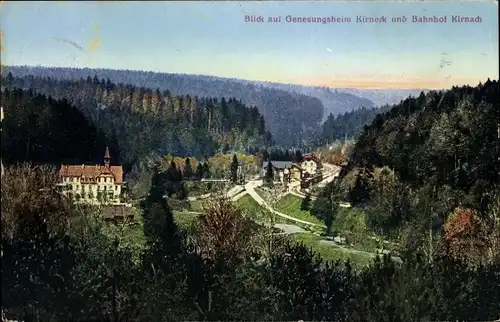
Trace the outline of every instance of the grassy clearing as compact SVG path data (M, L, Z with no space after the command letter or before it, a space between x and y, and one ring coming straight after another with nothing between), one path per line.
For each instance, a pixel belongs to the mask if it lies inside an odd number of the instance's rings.
M299 197L294 195L288 194L282 198L276 203L275 208L278 211L288 215L292 217L320 225L325 225L322 221L311 215L309 211L305 211L300 209L301 205L303 199Z
M267 202L268 196L267 194L263 189L259 187L255 187L254 189L257 194Z
M305 245L311 247L312 250L316 252L325 260L331 261L334 260L348 260L352 262L356 267L361 267L366 266L372 263L373 258L367 255L351 253L341 248L326 244L319 243L322 239L321 237L308 233L301 233L290 236L298 242L301 242Z
M236 201L236 203L244 212L247 215L251 218L257 221L264 222L271 222L271 214L268 210L263 207L249 195L247 194ZM284 218L275 215L275 223L281 223L294 224L294 223Z
M382 248L390 250L394 253L397 253L397 247L390 243L383 243L384 237L376 234L370 230L366 223L366 213L355 207L350 208L340 208L334 221L332 227L333 234L342 236L346 238L346 242L354 249L370 252L374 252L378 249Z
M184 211L173 211L173 214L174 220L180 228L187 229L191 228L193 225L195 221L199 216L200 215L195 213Z

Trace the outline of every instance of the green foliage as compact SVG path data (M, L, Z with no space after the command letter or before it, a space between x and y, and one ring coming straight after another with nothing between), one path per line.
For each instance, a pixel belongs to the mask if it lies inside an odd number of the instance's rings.
M392 107L390 111L378 115L369 127L367 126L357 141L348 168L371 166L381 167L386 166L394 170L402 183L420 187L430 182L438 186L446 185L467 192L474 192L474 186L480 182L487 190L498 184L500 167L497 161L499 151L496 147L497 143L498 103L498 81L488 81L476 87L464 86L441 92L432 91L418 98L411 97ZM369 199L369 195L357 193L357 198L352 198L358 202ZM480 196L473 195L475 205L479 206Z
M236 154L234 154L233 157L230 167L230 180L233 182L237 182L238 180L238 168L239 164L238 159Z
M297 196L291 194L287 194L277 202L274 206L276 210L283 213L298 219L304 220L316 224L323 225L323 222L319 218L314 216L307 210L301 210L301 206L303 203L303 199Z
M235 137L226 136L227 141L221 139L219 146L236 146L242 150L248 146L261 147L264 140L269 143L274 136L278 145L297 146L317 127L323 116L324 109L320 100L314 97L266 87L210 77L176 74L154 73L145 71L65 68L22 66L3 66L5 72L10 71L15 74L13 81L18 83L17 77L22 76L23 85L30 86L50 77L51 84L41 83L36 89L52 90L48 94L54 97L62 92L47 87L54 87L55 80L71 81L72 87L62 94L69 98L79 94L90 83L99 85L99 89L93 88L92 94L97 91L99 95L96 100L111 108L131 110L139 112L146 111L162 112L166 109L169 116L181 114L180 119L186 124L190 122L200 123L223 135L237 124L237 131L232 131ZM211 144L210 140L203 140L203 136L198 136L199 140L196 149L204 149L203 144ZM182 125L168 132L175 136L188 128ZM202 97L217 97L200 109ZM195 96L176 96L171 93L191 93ZM239 108L243 104L254 107L243 110ZM95 82L88 75L97 75ZM269 132L264 130L264 123L268 125ZM184 153L177 151L180 155L193 155L190 153ZM199 118L200 114L205 115L204 119ZM210 115L211 122L206 121ZM225 114L229 117L220 117ZM110 78L109 82L104 80Z
M273 166L271 161L269 161L266 168L265 179L266 183L270 184L273 182L274 176L274 171Z
M140 87L96 80L91 78L76 80L58 80L54 78L22 76L5 83L7 97L13 97L4 104L7 125L1 136L9 135L9 140L4 143L16 147L14 136L13 130L23 118L24 128L38 128L44 130L36 137L43 138L42 142L29 141L30 133L19 133L18 145L25 147L27 141L32 151L19 149L18 156L12 155L13 160L24 160L28 157L49 158L61 160L72 150L77 157L87 151L86 160L95 155L88 152L96 153L92 144L109 145L115 162L121 162L127 171L140 160L154 151L161 155L169 152L177 155L206 156L213 155L221 146L230 145L234 150L245 151L256 150L270 143L271 137L266 132L263 117L256 107L248 107L234 98L218 100L214 98L193 97L188 95L171 96L171 94ZM12 118L17 112L12 104L16 104L18 94L7 94L16 88L30 88L30 94L26 95L32 103L27 104L26 99L22 99L24 104L28 107L22 118ZM42 106L44 98L35 98L31 91L59 99L60 103L50 102L48 109ZM61 148L61 156L50 153L53 147ZM53 118L59 114L72 121L64 122ZM50 138L50 144L39 149L36 143L43 143ZM75 142L89 142L83 151ZM65 109L70 104L75 105L78 109ZM105 149L97 149L100 157ZM80 114L86 115L87 122ZM70 123L72 128L65 131ZM35 115L44 110L40 116ZM73 144L67 144L69 139ZM28 110L32 116L28 117Z
M496 232L498 213L493 186L499 183L487 166L497 169L492 151L494 110L489 104L498 107L498 89L489 81L475 89L465 88L408 99L385 116L376 117L374 123L362 133L353 154L353 163L360 171L353 185L355 199L363 208L339 209L337 205L344 195L333 181L318 194L310 213L331 228L354 231L356 235L375 229L386 234L395 234L400 230L406 252L403 263L397 264L386 255L382 258L356 250L329 245L323 238L310 234L293 235L289 242L282 243L274 236L263 232L228 201L214 201L206 210L207 215L195 219L195 229L188 233L177 226L166 195L177 196L182 173L173 161L167 169L154 168L149 193L143 204L145 242L137 248L125 241L89 208L76 208L58 195L53 187L57 179L56 172L47 168L27 166L7 169L2 181L2 309L10 316L27 321L80 321L282 320L376 321L464 320L494 320L500 317L500 263L494 260L466 263L451 256L445 247L440 247L440 233L447 215L461 202L465 207L477 210L477 218L487 223L485 233L488 256L493 259L498 243ZM159 104L150 93L132 95L132 108L154 108ZM80 84L99 84L98 88L109 86L112 94L113 84L90 78ZM173 111L181 110L186 102L173 99ZM251 203L245 213L251 215L261 210ZM464 171L467 176L450 174L449 169ZM394 168L394 175L378 167ZM324 262L325 259L343 259L338 262ZM464 92L473 96L474 100L465 99ZM440 147L442 155L433 150L433 146ZM297 200L294 206L298 211L301 201ZM457 166L450 163L456 154ZM480 127L478 121L484 122L486 129Z
M193 177L193 171L189 157L185 159L185 164L183 173L183 177L188 179Z
M314 202L311 211L312 215L325 223L328 235L331 235L332 226L338 211L339 191L332 181L324 187Z
M334 116L333 114L329 114L326 120L322 125L320 133L315 138L316 145L321 146L331 143L337 140L343 140L346 138L356 137L361 134L365 125L369 125L375 118L378 114L387 112L391 107L386 105L379 108L367 108L363 107L359 109Z
M303 200L302 198L301 207L300 205L300 210L302 210L306 211L310 210L311 204L312 199L310 194L307 194Z
M113 159L113 163L120 162L120 157L117 145L106 138L103 132L85 118L84 114L65 100L57 100L29 91L18 89L2 89L2 105L5 115L2 125L1 139L2 159L7 164L27 161L52 164L70 163L81 164L91 161L101 163L105 148L109 145Z

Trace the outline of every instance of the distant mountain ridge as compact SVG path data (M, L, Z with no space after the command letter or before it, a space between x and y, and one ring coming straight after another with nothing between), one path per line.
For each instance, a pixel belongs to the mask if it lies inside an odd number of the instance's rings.
M301 94L317 98L322 102L325 110L323 116L322 121L325 121L329 114L333 114L336 115L365 107L366 108L370 108L375 106L374 102L368 99L359 96L329 88L290 84L285 84L265 82L253 82L259 85L269 88L274 88L287 91L288 92Z
M426 90L410 89L371 89L335 88L245 80L215 76L162 73L143 71L81 68L43 67L38 66L4 66L4 72L10 72L15 76L31 75L66 80L74 80L95 75L99 78L109 79L113 82L170 91L175 95L187 94L204 97L228 98L232 97L241 100L244 104L257 107L264 116L268 128L278 145L300 147L318 128L331 114L338 115L362 109L370 109L388 104L390 105L398 103L409 96L415 96Z
M84 78L96 76L100 79L109 79L115 83L131 84L138 87L167 90L176 95L191 95L200 97L229 98L235 98L242 101L246 106L256 106L264 116L267 127L277 144L284 147L298 147L320 125L324 112L323 103L317 98L273 88L268 88L254 84L246 84L229 79L208 76L160 73L143 71L101 69L28 66L4 66L4 73L11 73L15 76L23 77L29 75L36 77L48 77L60 80L77 80Z
M366 98L374 102L375 106L379 107L387 104L390 105L398 104L399 103L410 96L418 96L422 92L426 93L430 91L429 89L409 89L399 88L377 89L368 89L346 88L338 88L337 90L354 95Z
M325 110L323 117L324 122L330 114L337 115L353 111L364 108L369 109L386 105L391 105L396 104L410 96L417 96L422 92L430 91L426 89L400 89L396 88L382 89L368 89L346 88L335 88L293 84L289 84L255 81L257 82L248 81L269 88L275 88L284 90L289 92L293 92L315 97L321 100L324 106Z

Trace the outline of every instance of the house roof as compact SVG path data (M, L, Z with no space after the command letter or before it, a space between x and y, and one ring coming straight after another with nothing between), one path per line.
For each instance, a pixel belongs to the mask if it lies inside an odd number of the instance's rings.
M307 154L303 156L303 159L306 160L311 160L315 162L319 165L321 166L321 161L315 156L311 154Z
M112 206L105 206L102 211L103 211L103 216L107 219L120 218L133 217L134 215L134 209L131 207L127 207L123 205L114 205Z
M271 161L272 164L274 168L280 169L291 168L293 163L294 162L288 161ZM263 162L262 167L266 169L269 162L269 161L265 162Z
M86 181L91 182L95 182L98 177L105 176L110 176L114 177L115 183L118 184L123 184L123 170L122 166L88 165L62 165L58 174L62 177L79 177Z

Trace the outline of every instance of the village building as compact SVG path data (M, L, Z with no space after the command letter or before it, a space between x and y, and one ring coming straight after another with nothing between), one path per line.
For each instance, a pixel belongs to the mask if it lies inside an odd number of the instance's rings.
M110 165L111 159L108 148L106 148L103 165L62 165L59 172L60 180L59 186L63 194L72 198L76 203L97 204L120 204L122 191L123 179L123 171L122 166Z
M309 177L315 176L322 173L322 164L320 160L315 156L311 154L307 154L303 156L303 160L301 161L300 166L303 170L303 174Z
M273 165L273 170L274 180L281 182L300 181L302 177L302 173L303 171L301 167L295 163L288 161L271 161L272 167ZM262 164L261 173L261 178L265 178L269 161L264 161Z
M117 205L107 205L103 208L102 212L104 219L108 221L112 221L116 223L121 222L133 221L135 214L135 209L127 204L119 204Z

